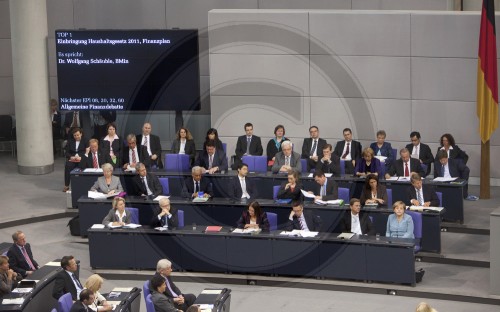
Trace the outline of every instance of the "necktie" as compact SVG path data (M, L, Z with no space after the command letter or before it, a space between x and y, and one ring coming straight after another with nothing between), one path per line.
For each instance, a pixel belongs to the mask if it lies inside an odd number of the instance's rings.
M299 217L299 221L301 229L301 230L305 230L305 228L304 224L302 220L302 217L303 216Z
M26 261L31 269L32 270L36 270L36 269L33 264L31 260L28 255L24 246L22 246L21 249L24 257Z
M250 153L249 148L250 150L251 137L247 137L247 145L246 154L249 155Z
M144 142L143 146L147 147L148 145L148 138L146 135L144 138Z
M440 177L444 177L445 171L445 167L443 164L441 167Z
M93 168L98 168L98 162L96 153L93 153Z
M405 162L405 167L404 176L407 177L409 176L409 173L408 162Z
M244 178L242 179L240 179L241 186L242 190L242 199L244 196L245 198L248 193L246 187L246 183Z
M286 166L290 166L290 156L286 156L285 164Z
M75 111L73 114L73 120L71 126L72 128L77 127L78 127L78 112Z
M165 278L166 284L168 288L173 296L174 297L178 297L178 294L175 293L171 287L170 283L169 282L168 278Z
M200 192L199 183L200 182L196 181L195 191L196 193Z
M81 291L82 288L83 290L83 288L80 282L76 277L74 274L71 274L73 279Z
M209 169L211 169L213 164L213 155L209 155Z
M326 196L326 182L322 187L321 196Z
M313 156L315 151L316 151L317 145L317 140L314 140L314 142L312 148L310 152L310 156Z
M132 163L134 163L134 165L137 161L135 153L135 149L132 149Z
M421 195L421 189L419 190L417 190L417 199L419 203L420 206L423 206L424 202L423 204L423 199Z
M347 142L346 146L346 150L344 154L342 156L343 159L346 158L347 155L349 155L350 149L350 142Z

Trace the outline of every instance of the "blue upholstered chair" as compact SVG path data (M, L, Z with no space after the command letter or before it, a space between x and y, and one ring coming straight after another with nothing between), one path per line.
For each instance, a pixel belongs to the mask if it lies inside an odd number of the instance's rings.
M345 204L349 204L350 198L349 193L350 193L348 188L344 188L340 187L338 189L338 197L343 200Z
M159 180L162 186L163 190L163 195L169 195L169 179L167 178L159 178Z
M131 223L136 224L140 224L139 221L139 210L138 208L126 207L125 210L129 211L131 214Z
M413 221L414 227L414 235L416 240L417 238L417 242L415 246L415 252L418 252L420 249L420 241L422 237L422 217L421 213L414 211L407 210L406 213L411 216Z
M68 312L70 311L73 304L72 297L71 293L66 293L58 299L58 308L59 312Z
M275 213L266 212L270 227L270 231L278 230L277 229L277 214Z

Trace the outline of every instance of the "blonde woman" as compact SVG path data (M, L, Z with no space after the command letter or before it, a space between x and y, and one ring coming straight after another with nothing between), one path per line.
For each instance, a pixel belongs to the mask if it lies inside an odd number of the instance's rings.
M99 292L103 284L103 278L97 274L93 274L85 281L84 288L91 290L94 294L94 301L88 307L94 311L109 311L113 310L113 306L107 303L106 300Z
M103 219L102 224L108 226L110 223L114 226L122 226L131 223L131 213L125 209L125 199L121 197L115 197L112 202L112 209L109 211L107 216Z

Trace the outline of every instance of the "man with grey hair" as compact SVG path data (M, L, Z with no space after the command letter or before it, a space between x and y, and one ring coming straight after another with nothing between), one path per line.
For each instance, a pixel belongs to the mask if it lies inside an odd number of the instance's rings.
M203 197L208 198L213 196L213 192L212 185L208 179L202 177L203 168L199 166L192 167L192 173L191 177L186 178L184 182L181 195L185 198L193 198L198 197L198 192L203 192Z
M13 241L13 245L9 249L7 253L9 260L10 267L24 278L30 275L39 268L38 264L35 260L33 256L30 244L26 242L26 238L25 234L21 231L16 231L12 236Z
M301 158L300 154L292 151L293 146L292 142L288 141L284 141L281 145L282 151L277 153L275 156L275 161L272 167L272 173L288 173L289 170L293 169L300 173L302 171Z
M196 296L193 294L186 294L182 293L178 287L174 284L170 276L172 271L172 264L169 260L165 259L160 259L157 264L155 276L160 276L164 278L167 287L164 293L167 297L172 299L174 301L176 308L185 311L196 301Z
M178 214L177 209L171 207L169 198L161 198L159 201L159 206L154 208L153 214L153 218L150 224L154 227L160 226L166 228L170 228L170 229L178 227Z
M151 196L155 197L159 195L163 194L163 188L157 176L147 172L146 166L142 163L136 163L136 169L137 175L132 179L134 192L132 195L145 196Z
M135 168L138 162L142 162L148 169L150 165L150 161L148 153L146 147L137 144L136 136L133 134L129 134L126 139L127 141L127 146L123 150L121 160L122 158L122 166L124 169L131 168Z

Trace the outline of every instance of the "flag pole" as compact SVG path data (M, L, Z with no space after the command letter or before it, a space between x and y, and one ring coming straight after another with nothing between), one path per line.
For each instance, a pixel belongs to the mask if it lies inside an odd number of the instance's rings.
M480 177L480 199L490 199L490 140L484 142L486 143L481 142L481 156Z

